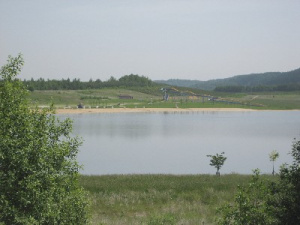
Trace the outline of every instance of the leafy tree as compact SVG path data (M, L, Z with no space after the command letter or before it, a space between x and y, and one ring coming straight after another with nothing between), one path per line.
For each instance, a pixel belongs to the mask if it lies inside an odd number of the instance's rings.
M299 215L300 209L300 142L295 139L293 143L292 148L291 154L294 160L291 166L285 165L281 167L280 172L280 180L278 184L276 184L273 193L274 196L271 203L275 210L274 214L280 222L279 224L289 224L293 225L300 224L300 213Z
M136 75L132 74L128 75L126 75L120 78L119 80L119 84L122 85L129 87L135 86L142 87L152 86L153 84L153 82L149 79L143 76Z
M224 157L224 152L223 152L220 154L212 155L208 155L206 156L211 158L210 161L210 165L215 167L217 170L216 175L220 175L220 171L219 173L220 168L224 165L224 163L227 158L228 157Z
M227 204L217 210L223 216L217 220L219 225L267 225L278 224L272 213L272 207L268 203L270 196L270 191L269 186L266 181L262 180L259 175L260 171L256 169L253 174L251 182L246 186L242 187L238 185L238 190L235 196L233 204Z
M279 173L279 181L272 182L268 182L261 180L258 170L254 171L254 175L250 184L246 187L238 187L238 191L235 197L234 204L227 204L219 209L222 216L218 221L218 224L225 225L238 224L242 225L247 224L264 224L268 225L279 224L283 224L296 225L300 224L300 176L300 141L294 140L291 153L294 159L293 164L289 166L285 165L282 166Z
M87 205L85 193L78 183L79 175L79 166L76 160L76 156L78 152L78 147L81 143L78 138L71 137L72 125L70 120L60 121L53 115L53 108L40 110L38 108L30 109L27 99L27 90L23 85L16 77L21 70L23 63L23 57L20 55L15 58L9 57L7 64L2 67L0 72L2 79L0 90L0 122L1 126L0 133L0 223L9 224L83 224L87 223Z
M274 163L279 156L279 153L275 150L273 150L269 155L270 161L274 162L273 163L273 169L272 173L274 176L275 172L274 167Z

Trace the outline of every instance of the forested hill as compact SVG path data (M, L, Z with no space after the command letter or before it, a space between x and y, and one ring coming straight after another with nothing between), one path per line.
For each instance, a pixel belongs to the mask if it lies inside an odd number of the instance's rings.
M37 90L74 90L93 89L97 89L109 87L109 88L113 87L150 87L159 85L153 82L149 78L142 76L131 74L123 76L119 79L113 78L115 77L110 77L110 79L106 81L101 81L100 79L94 80L90 79L89 81L80 81L80 79L76 79L70 80L71 79L52 80L40 78L36 80L33 79L29 80L24 80L23 82L28 89L32 91Z
M255 74L243 75L239 75L228 78L211 80L206 81L190 80L173 79L167 80L158 80L154 82L160 83L177 86L196 88L206 90L213 90L217 87L234 86L244 86L249 87L268 86L272 86L287 85L294 84L292 85L299 84L300 86L300 68L295 70L287 72L271 72Z

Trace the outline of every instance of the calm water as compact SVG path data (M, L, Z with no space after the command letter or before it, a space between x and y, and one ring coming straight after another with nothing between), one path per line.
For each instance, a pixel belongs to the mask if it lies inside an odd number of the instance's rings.
M252 169L259 168L264 173L272 173L272 166L268 154L275 149L281 154L275 165L276 171L283 162L291 163L292 159L288 153L291 149L293 138L300 138L300 111L262 111L260 112L207 112L185 113L144 113L100 114L60 115L61 118L69 117L74 120L74 133L84 138L84 143L81 147L77 160L84 165L83 174L138 174L142 173L177 174L215 173L215 169L209 165L209 158L205 155L223 152L228 157L220 173L251 173Z

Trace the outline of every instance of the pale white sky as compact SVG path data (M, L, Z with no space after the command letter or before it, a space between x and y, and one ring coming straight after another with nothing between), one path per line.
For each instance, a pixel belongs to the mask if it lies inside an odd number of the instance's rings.
M205 80L229 77L234 75L274 71L289 71L300 67L300 0L294 0L25 0L0 0L0 65L5 64L8 55L16 56L20 52L24 55L25 65L20 78L25 79L44 77L45 79L78 78L82 80L95 79L107 80L111 76L118 78L124 75L133 73L146 76L153 80L175 78Z

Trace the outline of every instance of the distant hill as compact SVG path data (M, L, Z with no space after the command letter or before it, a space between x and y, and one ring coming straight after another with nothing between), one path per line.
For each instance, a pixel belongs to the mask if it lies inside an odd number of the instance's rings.
M249 87L264 86L273 86L293 84L300 84L300 68L295 70L287 72L272 72L262 73L243 75L239 75L228 78L222 79L217 79L205 81L177 79L161 80L157 80L153 82L155 82L163 84L167 84L172 86L187 87L200 89L205 90L213 90L217 87L228 86L245 86Z

